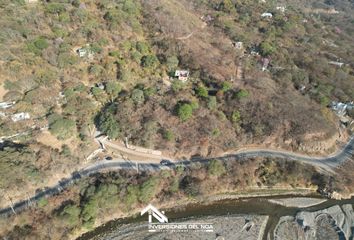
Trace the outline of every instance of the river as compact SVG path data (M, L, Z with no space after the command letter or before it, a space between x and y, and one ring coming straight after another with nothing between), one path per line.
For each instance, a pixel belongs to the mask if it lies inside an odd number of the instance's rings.
M222 200L207 205L201 204L191 204L178 208L165 210L165 213L168 217L170 222L191 218L199 218L207 216L225 216L233 214L248 215L265 215L269 216L264 235L263 240L266 240L269 232L272 240L273 238L273 232L281 216L294 216L301 211L318 211L335 205L354 204L354 197L347 200L333 200L331 199L314 206L303 208L281 206L268 201L269 199L288 198L297 197L299 196L285 195L272 197L259 197L242 199ZM124 224L135 223L139 222L146 223L146 216L142 217L138 215L129 218L114 220L96 228L96 229L81 236L76 240L100 239L104 239L105 234L116 230L116 229ZM306 196L309 197L322 199L319 195Z

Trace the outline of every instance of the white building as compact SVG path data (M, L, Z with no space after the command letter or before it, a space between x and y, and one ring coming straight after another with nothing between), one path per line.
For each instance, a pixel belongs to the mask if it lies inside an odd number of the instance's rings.
M16 122L18 121L30 119L30 117L29 113L21 112L22 113L17 113L11 116L12 121Z
M261 16L261 17L266 18L272 18L273 16L273 14L268 12L264 12L266 13L262 13Z
M176 70L175 75L176 78L177 76L179 80L184 82L188 80L189 75L189 71L185 70Z
M351 110L354 109L354 104L353 102L345 103L333 101L331 104L331 106L332 110L337 114L335 115L341 116L345 116L347 112L347 110Z
M0 102L0 109L6 109L11 107L16 103L14 102Z
M78 49L77 52L79 56L79 57L84 58L82 57L92 58L93 56L93 52L90 48L89 44L85 45L87 46Z
M340 68L345 64L341 62L331 61L328 63L332 65L339 66Z
M266 71L270 62L270 59L268 58L263 58L261 59L262 65L262 71Z
M96 86L97 87L101 89L101 90L105 90L105 86L104 83L97 83Z
M243 42L233 42L233 46L237 49L242 49L243 47Z

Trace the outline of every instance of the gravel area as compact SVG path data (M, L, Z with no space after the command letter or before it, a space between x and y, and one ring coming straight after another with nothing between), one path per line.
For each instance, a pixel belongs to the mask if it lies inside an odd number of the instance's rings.
M337 205L329 208L313 212L302 211L297 214L295 218L290 216L282 217L279 222L274 231L274 240L286 240L290 239L303 240L319 240L326 239L330 240L353 239L354 219L354 213L352 204L347 204L340 207Z

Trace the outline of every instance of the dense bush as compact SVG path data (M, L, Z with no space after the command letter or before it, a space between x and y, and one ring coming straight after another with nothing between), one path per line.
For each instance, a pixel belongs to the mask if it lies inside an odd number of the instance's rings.
M50 117L49 128L49 129L53 135L55 135L58 139L63 140L67 139L73 136L75 136L76 130L76 125L75 121L61 117L61 116L58 115L54 117Z
M217 160L211 160L208 166L208 173L214 176L218 176L218 177L226 173L226 171L225 167L221 161Z
M111 106L105 111L99 114L96 122L99 130L103 132L113 139L117 139L120 135L120 128L117 119L116 119L114 114L113 107Z
M182 103L177 106L177 113L179 117L182 121L186 121L192 117L193 113L193 107L188 103Z
M27 46L28 50L38 55L42 53L42 50L46 49L49 45L47 41L44 37L38 37L38 38L30 42Z

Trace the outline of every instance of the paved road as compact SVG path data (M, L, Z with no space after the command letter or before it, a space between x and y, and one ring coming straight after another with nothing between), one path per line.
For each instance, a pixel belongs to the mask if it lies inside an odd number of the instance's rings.
M156 163L138 163L138 171L158 171L162 169L172 169L180 165L188 166L189 165L198 162L202 164L206 164L212 159L217 159L226 161L229 159L237 159L241 161L256 157L262 157L282 159L297 161L309 164L320 168L325 171L333 173L336 167L338 167L349 159L353 159L354 147L354 136L352 136L342 150L334 154L327 157L313 157L286 152L269 150L251 150L214 158L195 158L191 160L185 160L172 162L164 166ZM58 194L71 184L80 179L99 172L119 170L137 170L137 164L120 159L113 161L103 161L95 163L94 164L79 171L72 173L71 178L63 179L54 186L43 190L37 193L29 199L18 202L14 204L13 209L9 207L0 210L0 216L6 216L14 214L14 211L19 212L25 209L29 206L29 203L34 203L43 197L47 197Z

